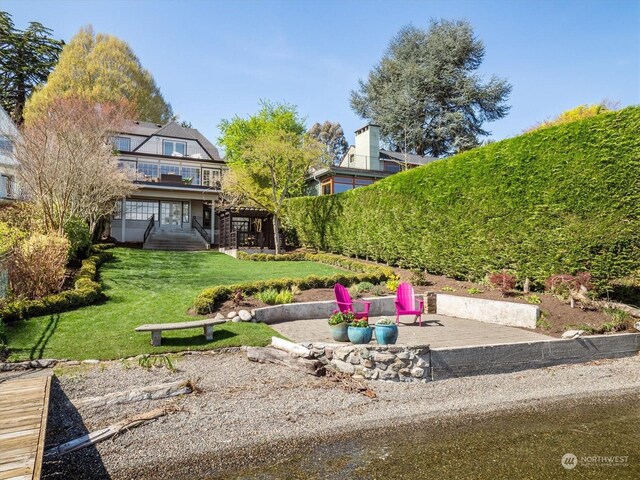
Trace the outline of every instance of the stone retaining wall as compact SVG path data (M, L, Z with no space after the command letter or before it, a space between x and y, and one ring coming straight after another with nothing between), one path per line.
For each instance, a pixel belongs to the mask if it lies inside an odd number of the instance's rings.
M312 350L314 356L324 363L333 367L340 372L356 377L360 377L371 380L379 380L413 382L426 382L430 380L430 372L429 368L430 356L429 346L425 345L412 346L394 345L383 346L376 345L301 344Z

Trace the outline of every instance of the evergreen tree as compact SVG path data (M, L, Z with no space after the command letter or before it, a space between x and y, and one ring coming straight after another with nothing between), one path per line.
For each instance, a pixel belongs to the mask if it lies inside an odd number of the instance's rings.
M338 122L325 121L323 124L315 123L310 129L308 133L311 137L319 141L325 148L326 163L331 164L337 164L342 160L348 149L348 144L341 126Z
M9 13L0 11L0 105L11 117L16 124L21 124L23 120L23 111L27 100L35 88L46 81L47 77L56 64L64 42L51 37L52 31L37 22L31 22L25 31L16 29Z
M503 118L510 108L505 104L512 88L507 82L494 76L485 84L475 72L482 62L485 52L482 42L475 37L471 26L467 21L433 21L427 31L412 26L404 27L391 42L380 63L373 68L366 82L360 81L358 90L351 91L351 107L359 116L380 125L383 138L392 149L437 157L473 148L479 144L479 137L490 134L482 128L484 122Z
M173 115L171 107L164 99L151 74L141 66L140 62L127 43L114 36L103 34L95 34L90 26L81 29L63 49L57 66L49 76L46 84L35 92L26 104L25 119L28 123L46 110L53 100L70 96L81 97L99 103L105 102L116 103L125 100L131 104L138 119L158 123L165 123L171 120Z

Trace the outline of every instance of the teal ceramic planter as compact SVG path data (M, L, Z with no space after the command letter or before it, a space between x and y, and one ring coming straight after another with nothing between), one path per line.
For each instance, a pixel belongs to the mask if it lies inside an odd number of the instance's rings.
M349 342L348 331L348 324L343 322L339 324L333 325L329 325L330 327L331 336L334 341L341 342Z
M376 324L375 327L376 340L379 345L386 345L395 344L397 340L398 336L398 329L397 325L380 324Z
M348 326L348 338L351 343L356 344L366 344L370 342L372 338L372 327L358 327Z

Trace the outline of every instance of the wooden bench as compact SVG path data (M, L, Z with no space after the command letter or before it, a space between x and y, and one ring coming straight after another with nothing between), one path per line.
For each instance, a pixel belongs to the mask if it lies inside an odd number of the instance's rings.
M155 324L146 324L135 328L135 332L151 332L151 342L153 346L161 346L161 333L165 330L178 330L196 328L203 328L206 339L210 341L213 340L213 325L224 323L227 321L223 319L205 319L203 320L199 320L186 322Z

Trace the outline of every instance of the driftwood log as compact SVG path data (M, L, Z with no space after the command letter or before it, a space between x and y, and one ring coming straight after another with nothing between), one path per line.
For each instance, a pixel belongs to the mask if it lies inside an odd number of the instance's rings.
M325 366L320 360L309 358L305 358L301 357L296 354L288 352L271 347L248 347L246 351L248 360L261 363L269 363L278 364L303 371L311 375L318 376L323 376L325 373Z
M147 422L163 416L176 410L175 408L158 408L151 411L131 417L122 421L97 431L92 432L88 434L73 440L49 449L45 453L46 456L53 455L63 455L95 444L108 439L114 436L122 431L137 427Z
M85 407L101 407L118 404L125 404L145 400L154 400L172 397L192 393L193 388L190 380L182 380L174 382L152 385L126 391L112 393L96 397L87 397L70 401L76 408Z

